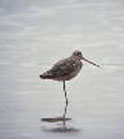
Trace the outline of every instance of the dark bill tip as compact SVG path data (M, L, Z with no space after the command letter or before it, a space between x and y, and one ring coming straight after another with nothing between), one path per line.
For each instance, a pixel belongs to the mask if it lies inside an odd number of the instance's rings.
M101 66L97 64L91 61L90 61L87 59L83 57L83 60L86 61L86 62L91 64L97 67L99 67Z

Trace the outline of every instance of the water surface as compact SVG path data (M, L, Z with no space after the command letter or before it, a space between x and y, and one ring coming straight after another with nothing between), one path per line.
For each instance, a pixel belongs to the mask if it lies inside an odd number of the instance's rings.
M124 47L123 48L124 40L124 0L77 0L41 0L37 1L33 0L12 0L0 0L0 73L1 77L0 84L0 139L26 139L57 138L102 139L124 139L124 78L124 53L123 55ZM83 69L78 77L67 83L67 87L69 103L68 107L67 116L68 117L72 118L72 120L66 122L67 132L61 132L63 124L62 122L56 123L41 122L40 118L58 117L63 115L65 104L64 94L62 88L62 83L50 81L44 81L39 78L39 74L51 67L57 60L69 56L76 48L82 51L86 57L102 65L100 69L84 63Z

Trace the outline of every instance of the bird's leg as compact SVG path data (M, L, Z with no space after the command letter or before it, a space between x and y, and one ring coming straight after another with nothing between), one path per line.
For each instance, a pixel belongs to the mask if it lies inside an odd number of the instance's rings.
M63 81L63 88L65 95L66 105L68 105L68 101L66 88L65 83L65 81Z
M66 128L65 118L66 116L68 104L67 91L66 90L65 81L63 81L63 90L65 94L65 97L66 103L63 115L64 120L63 123L64 127Z

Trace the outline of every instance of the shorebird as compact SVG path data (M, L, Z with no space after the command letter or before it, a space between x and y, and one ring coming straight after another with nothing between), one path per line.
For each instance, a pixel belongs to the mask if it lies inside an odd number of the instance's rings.
M63 83L63 90L65 94L66 103L68 104L67 93L66 89L65 82L70 80L76 76L80 71L82 68L83 64L81 60L83 60L97 67L101 67L95 63L91 61L90 61L83 56L82 53L82 52L76 50L76 51L73 52L72 55L67 58L63 59L59 61L54 65L53 66L51 69L40 75L40 78L45 79L50 79L58 81L62 81Z

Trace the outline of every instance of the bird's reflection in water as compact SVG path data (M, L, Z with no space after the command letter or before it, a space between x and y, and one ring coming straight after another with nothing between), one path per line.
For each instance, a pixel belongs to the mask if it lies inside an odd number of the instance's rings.
M76 127L71 127L67 125L67 121L69 121L73 119L71 118L66 117L68 106L68 104L66 100L66 104L64 108L63 116L61 117L49 118L45 118L41 119L42 121L52 123L63 122L55 125L53 125L52 129L51 126L47 126L46 128L46 126L42 126L42 130L46 132L62 133L68 133L66 132L72 133L79 132L79 129L75 128Z
M62 127L48 128L49 127L45 128L47 127L42 127L42 131L48 132L59 133L78 133L80 130L74 127L69 127L65 128L64 126L64 128Z
M66 117L68 109L68 106L69 102L67 97L67 93L65 93L65 98L66 99L65 103L66 101L63 113L63 115L59 117L49 118L42 118L41 121L51 123L58 123L60 124L52 125L55 126L51 128L51 126L47 126L46 128L46 126L42 126L42 130L48 132L62 133L69 132L77 132L80 130L73 127L67 126L67 121L69 121L73 119L71 118ZM61 123L58 122L63 122Z

